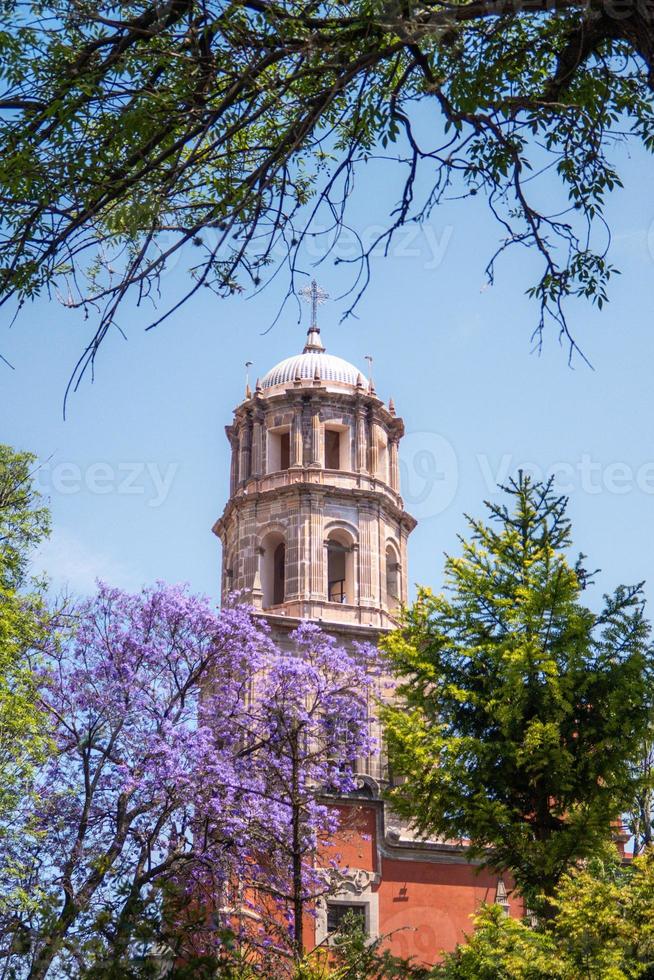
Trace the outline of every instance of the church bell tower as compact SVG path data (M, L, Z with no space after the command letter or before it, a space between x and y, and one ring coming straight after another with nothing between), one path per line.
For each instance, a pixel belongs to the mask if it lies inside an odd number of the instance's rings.
M387 406L377 395L373 383L357 367L325 351L316 317L320 292L314 281L308 291L312 302L312 321L302 353L284 359L257 381L253 394L249 387L226 432L231 448L230 498L213 529L222 542L222 595L238 591L265 616L280 639L303 619L313 620L342 639L370 639L394 625L393 613L407 598L407 538L417 522L405 511L400 492L398 449L405 428L391 400Z
M222 542L222 595L237 592L268 621L275 642L292 650L289 635L303 619L315 622L346 647L359 640L375 641L395 624L396 608L407 601L407 541L417 522L406 512L400 492L398 452L405 427L391 400L387 405L377 396L372 379L349 362L326 352L317 323L318 288L314 282L308 290L313 313L304 351L281 361L257 381L254 392L248 387L226 431L231 448L231 480L229 501L213 529ZM502 876L470 866L465 842L424 838L392 812L381 792L393 777L388 767L375 698L368 706L375 746L366 758L357 760L357 790L337 802L345 821L335 838L338 859L334 891L315 901L314 944L325 944L346 910L356 913L369 939L384 937L392 953L428 966L461 941L480 902L499 902L512 914L521 914L520 901L508 900ZM385 678L379 678L378 696L386 696Z

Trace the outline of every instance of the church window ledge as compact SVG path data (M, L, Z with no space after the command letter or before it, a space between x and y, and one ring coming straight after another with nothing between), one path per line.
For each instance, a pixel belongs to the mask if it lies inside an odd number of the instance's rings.
M266 469L267 473L272 473L289 470L290 464L291 452L290 437L290 426L286 426L273 429L269 429L267 435L267 464Z

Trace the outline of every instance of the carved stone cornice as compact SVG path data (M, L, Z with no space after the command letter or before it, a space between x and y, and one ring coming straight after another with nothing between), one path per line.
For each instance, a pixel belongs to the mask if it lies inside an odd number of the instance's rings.
M309 480L300 480L281 486L273 486L269 489L259 489L259 485L265 483L266 477L259 480L253 478L240 486L239 491L230 498L222 515L212 527L213 533L220 537L224 523L234 511L263 500L271 494L277 497L298 497L315 493L329 491L329 496L335 499L350 499L360 502L365 506L366 501L373 507L380 504L390 516L409 532L417 525L417 520L402 508L400 498L389 488L381 487L381 481L371 480L371 483L379 484L381 488L350 487L341 487L318 485ZM352 477L356 478L360 474L352 473Z

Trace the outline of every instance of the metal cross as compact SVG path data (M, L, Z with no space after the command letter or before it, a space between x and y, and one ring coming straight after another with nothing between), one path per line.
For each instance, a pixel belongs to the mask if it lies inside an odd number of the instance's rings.
M298 291L300 296L307 302L311 304L311 329L317 329L317 310L318 306L323 304L329 297L328 293L318 285L314 278L309 285L303 287Z

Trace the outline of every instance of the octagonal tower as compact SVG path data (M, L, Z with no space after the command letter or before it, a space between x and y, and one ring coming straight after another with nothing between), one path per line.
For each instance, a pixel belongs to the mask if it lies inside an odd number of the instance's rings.
M325 351L314 316L303 352L280 362L256 383L254 394L247 387L244 401L235 409L233 423L225 428L231 447L230 499L213 529L223 543L222 595L241 590L277 630L286 631L303 618L319 622L331 632L359 638L393 627L393 613L407 597L407 538L417 522L405 511L400 492L398 448L405 429L392 404L378 398L373 384L354 365Z

